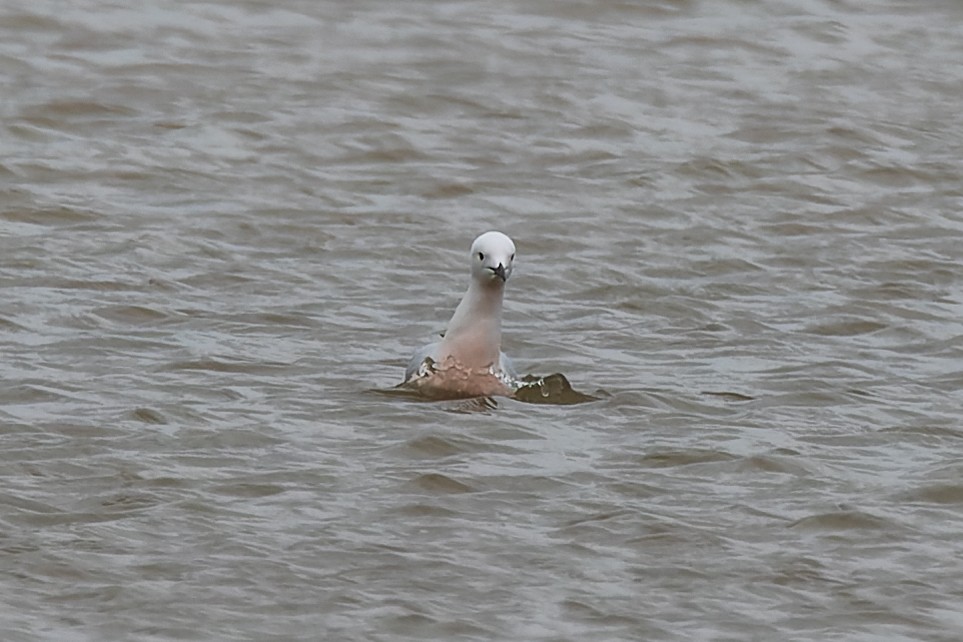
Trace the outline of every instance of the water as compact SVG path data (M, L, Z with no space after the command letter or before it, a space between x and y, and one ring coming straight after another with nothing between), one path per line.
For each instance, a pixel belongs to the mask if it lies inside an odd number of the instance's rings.
M0 7L0 356L0 578L3 640L206 639L517 640L955 640L963 636L963 469L962 120L963 10L958 2L613 2L87 2L11 1ZM537 406L507 399L469 409L378 394L400 382L409 354L443 328L467 281L463 255L478 232L495 228L510 234L518 246L517 268L506 293L505 348L523 373L561 374L598 402Z

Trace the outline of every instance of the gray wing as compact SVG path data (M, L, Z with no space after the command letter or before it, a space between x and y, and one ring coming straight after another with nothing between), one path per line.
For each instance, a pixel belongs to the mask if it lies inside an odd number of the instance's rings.
M430 357L437 362L437 352L440 342L435 342L426 345L416 351L409 361L407 366L404 380L407 382L417 373L419 368L426 358Z
M517 379L517 373L512 361L504 352L500 352L500 357L499 368L512 379Z

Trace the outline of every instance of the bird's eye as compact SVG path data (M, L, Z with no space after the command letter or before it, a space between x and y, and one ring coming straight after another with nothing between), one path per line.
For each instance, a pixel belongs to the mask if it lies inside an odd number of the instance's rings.
M510 258L511 261L514 261L515 255L514 253L513 253Z
M478 254L479 261L480 260L484 261L485 257L484 253L480 252Z

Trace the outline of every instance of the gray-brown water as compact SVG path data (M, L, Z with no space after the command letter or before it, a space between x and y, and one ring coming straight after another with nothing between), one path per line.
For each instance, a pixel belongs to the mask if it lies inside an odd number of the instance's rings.
M3 640L329 639L334 640L956 640L963 636L963 115L963 5L956 1L799 2L305 2L77 2L6 0L0 7L0 624ZM500 400L495 408L419 402L377 393L399 383L408 355L442 329L467 282L465 254L475 234L496 227L515 238L519 259L507 292L504 346L522 373L560 373L600 401L567 407Z

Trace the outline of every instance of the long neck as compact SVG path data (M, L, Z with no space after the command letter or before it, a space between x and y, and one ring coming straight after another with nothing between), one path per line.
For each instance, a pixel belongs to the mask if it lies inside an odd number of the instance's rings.
M472 280L466 293L457 307L448 325L443 344L457 359L472 367L485 367L498 363L501 337L501 317L503 301L504 284L497 282L485 284Z

